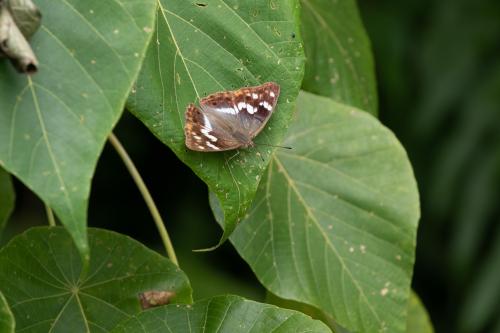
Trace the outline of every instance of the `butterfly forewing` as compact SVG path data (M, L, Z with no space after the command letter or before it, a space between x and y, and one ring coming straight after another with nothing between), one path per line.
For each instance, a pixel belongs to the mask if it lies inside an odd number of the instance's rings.
M279 85L271 82L259 86L244 88L238 90L215 93L201 100L200 104L201 110L192 105L188 106L185 129L186 139L186 145L191 149L201 151L219 151L251 146L252 140L263 128L269 119L276 105L280 90Z

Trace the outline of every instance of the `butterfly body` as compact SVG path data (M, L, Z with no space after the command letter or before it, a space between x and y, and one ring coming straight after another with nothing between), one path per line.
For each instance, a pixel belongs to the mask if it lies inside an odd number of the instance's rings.
M184 130L186 139L186 146L192 150L206 152L214 152L242 148L246 148L254 146L253 140L264 127L272 114L276 105L280 90L279 84L268 82L259 86L242 88L238 90L215 93L204 98L200 102L200 109L193 104L188 105L186 113L186 121Z

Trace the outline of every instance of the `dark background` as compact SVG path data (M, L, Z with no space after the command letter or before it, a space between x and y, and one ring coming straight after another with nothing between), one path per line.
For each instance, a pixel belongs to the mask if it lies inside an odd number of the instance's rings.
M418 235L417 256L413 286L427 307L437 332L500 332L500 199L500 0L404 0L360 1L362 16L372 42L376 62L379 91L381 121L394 131L407 150L416 174L421 197L422 215Z
M380 120L393 130L406 148L415 170L421 196L422 214L418 237L417 257L413 286L422 299L438 332L500 332L500 223L500 105L500 1L496 0L359 0L360 10L373 45L377 74L380 104ZM158 205L172 237L182 267L190 277L197 299L223 293L233 293L259 300L264 298L265 293L246 264L239 257L229 243L212 253L194 253L190 250L215 245L221 232L211 214L205 185L164 146L160 143L132 116L126 113L115 131L135 162ZM162 252L159 237L143 201L125 168L113 150L106 146L96 171L90 200L89 225L120 231ZM40 201L21 184L16 182L17 206L2 242L33 224L46 224L44 209Z

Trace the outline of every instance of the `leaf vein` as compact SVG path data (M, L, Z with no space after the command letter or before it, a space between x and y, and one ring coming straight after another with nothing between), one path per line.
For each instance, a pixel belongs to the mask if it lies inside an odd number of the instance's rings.
M377 313L368 300L367 296L365 295L364 291L352 275L351 271L347 267L342 256L321 227L319 222L309 208L305 201L301 195L299 190L296 188L294 180L290 176L287 171L275 155L273 159L275 161L279 169L282 170L283 174L294 191L296 193L297 197L304 207L307 213L315 223L324 239L340 262L342 270L340 271L347 273L350 277L350 278L358 292L363 299L369 309L373 314L376 320L380 323L381 321ZM345 303L345 296L343 300Z

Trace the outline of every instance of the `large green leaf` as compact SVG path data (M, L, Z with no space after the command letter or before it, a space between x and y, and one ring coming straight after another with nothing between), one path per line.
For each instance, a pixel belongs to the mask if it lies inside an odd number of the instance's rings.
M362 24L355 0L301 0L302 5L301 28L303 36L305 52L308 60L306 64L304 81L302 86L304 90L329 97L335 100L364 110L377 115L377 96L373 58L369 40Z
M351 332L376 332L383 329L392 332L404 332L406 328L406 315L414 257L416 229L419 216L419 204L416 184L406 153L392 133L369 114L315 95L304 93L299 96L297 119L290 128L285 144L293 147L292 151L277 151L261 183L253 206L246 219L231 237L232 242L266 288L280 297L314 305ZM221 215L215 201L211 202L217 217Z
M412 292L410 296L408 307L407 326L407 333L433 333L434 330L427 311L416 293Z
M15 238L0 251L0 285L10 305L16 319L17 329L41 332L105 332L115 327L117 323L140 311L139 293L152 290L162 290L176 292L173 302L191 303L191 290L187 278L181 270L170 261L139 243L125 236L104 230L89 229L89 243L92 254L87 275L82 281L81 274L82 264L77 250L67 231L60 227L53 228L44 227L32 229Z
M261 176L269 160L272 151L269 147L219 153L203 153L190 151L185 147L183 138L184 114L187 105L213 92L240 88L247 85L254 85L268 81L275 81L281 85L281 94L277 108L268 125L255 141L268 144L277 144L283 138L292 114L303 73L304 58L298 30L298 2L293 0L260 1L254 2L231 0L192 1L178 0L161 1L158 13L155 42L150 45L134 94L129 99L127 106L145 125L203 180L220 201L223 208L225 232L221 242L227 238L252 202Z
M426 309L415 292L411 292L408 305L407 326L406 333L433 333L434 331ZM333 319L325 315L325 313L314 307L309 305L291 300L286 300L268 292L266 295L266 302L272 304L285 308L300 311L310 316L315 319L318 319L326 323L336 333L343 333L348 331L339 326Z
M298 332L330 332L327 326L299 312L283 309L270 305L247 300L236 296L219 296L197 302L191 306L167 306L141 313L119 325L112 333L139 332L205 332L230 333L257 332L261 333L270 332L280 333Z
M334 333L350 333L338 325L332 318L328 316L322 311L310 305L287 299L281 298L267 291L266 296L266 303L275 305L284 308L299 311L310 316L314 319L320 320L329 326Z
M14 333L15 325L14 317L8 305L6 300L1 291L0 292L0 332L5 333Z
M0 235L14 207L15 194L10 175L7 173L0 166Z
M134 0L108 1L96 0L38 0L37 4L43 15L42 26L32 39L32 44L40 63L38 75L28 76L17 74L6 61L0 61L0 165L16 176L43 199L56 213L73 237L81 253L88 259L88 250L86 232L87 205L91 178L99 155L109 133L121 114L127 95L139 69L153 27L155 4L153 0L138 2Z

